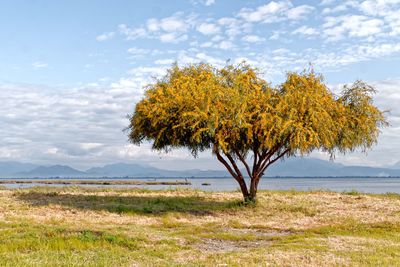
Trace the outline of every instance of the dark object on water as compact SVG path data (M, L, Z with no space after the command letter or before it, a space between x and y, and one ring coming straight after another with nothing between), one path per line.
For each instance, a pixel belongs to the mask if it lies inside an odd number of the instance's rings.
M212 184L208 183L203 183L200 185L206 186L210 186Z

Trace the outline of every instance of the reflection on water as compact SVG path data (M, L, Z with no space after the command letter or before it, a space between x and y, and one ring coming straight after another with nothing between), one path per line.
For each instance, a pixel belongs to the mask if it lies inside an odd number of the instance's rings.
M386 192L400 193L400 178L382 178L377 178L262 178L259 185L259 189L280 190L288 190L292 189L305 191L322 189L340 192L354 190L367 193L388 193ZM186 179L192 184L187 186L155 185L79 185L86 187L107 187L130 188L139 188L159 190L163 189L186 188L199 189L207 191L233 191L239 188L236 182L233 178L193 178L191 179ZM3 184L2 186L9 188L23 188L35 186L43 186L42 184ZM177 181L177 179L156 179L159 181ZM134 178L128 180L150 180L147 178ZM48 186L66 186L64 185L45 185ZM178 181L182 181L182 179L178 179ZM97 179L100 180L106 180L104 179ZM87 179L79 179L83 180Z

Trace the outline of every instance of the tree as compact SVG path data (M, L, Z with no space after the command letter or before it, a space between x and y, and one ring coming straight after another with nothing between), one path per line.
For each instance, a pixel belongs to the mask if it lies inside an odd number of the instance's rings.
M381 127L388 125L383 113L373 105L371 95L375 92L374 88L361 81L357 81L351 86L344 86L341 96L335 96L323 82L323 77L310 70L301 73L289 72L286 81L277 87L273 87L262 78L255 69L245 63L226 66L220 69L204 63L182 67L175 65L170 68L166 76L147 86L144 98L136 104L135 110L130 118L129 139L135 144L140 144L144 141L151 141L153 149L168 151L174 148L188 148L195 157L202 151L209 149L238 182L245 201L255 201L259 181L270 165L285 157L307 154L314 150L328 151L332 156L337 152L343 153L360 148L366 150L376 143ZM249 188L244 180L247 175L250 179Z

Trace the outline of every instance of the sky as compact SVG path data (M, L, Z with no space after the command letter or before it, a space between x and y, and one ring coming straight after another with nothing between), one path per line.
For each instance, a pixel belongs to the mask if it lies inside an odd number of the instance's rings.
M176 150L168 154L152 151L148 142L138 147L129 143L127 133L122 130L128 126L127 115L133 112L135 104L142 98L145 85L153 82L155 77L161 77L174 61L181 65L203 61L218 66L246 61L259 69L263 77L274 85L283 82L287 71L300 71L312 64L316 72L323 74L326 82L336 94L342 86L360 79L372 84L378 91L374 98L375 104L381 109L390 111L387 116L391 126L383 130L377 144L367 153L355 152L336 156L334 161L349 165L388 166L400 160L400 0L383 0L347 1L333 0L311 1L252 1L210 0L169 1L87 0L17 0L0 2L0 161L17 161L41 164L66 164L81 169L117 162L147 163L157 167L172 169L217 169L219 165L208 150L194 160L186 150ZM317 151L310 156L324 159L330 158L324 153Z

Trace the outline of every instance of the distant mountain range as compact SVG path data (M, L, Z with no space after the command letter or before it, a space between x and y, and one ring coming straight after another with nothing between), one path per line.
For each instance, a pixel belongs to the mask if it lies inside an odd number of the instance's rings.
M222 170L165 170L142 164L129 163L119 163L106 165L102 167L94 167L84 171L78 170L71 167L63 165L41 166L29 163L11 162L0 162L0 177L5 178L14 178L19 177L23 178L40 177L128 177L218 177L230 177L229 172ZM400 162L394 165L383 168L359 166L348 166L338 163L312 158L293 157L281 162L278 162L270 167L264 175L272 178L278 176L285 177L328 177L332 176L336 177L351 176L400 177Z
M390 176L400 177L400 165L394 165L386 168L380 167L354 166L349 166L334 162L312 158L308 158L294 157L270 166L270 167L267 171L266 176L280 176L303 177L328 177L363 176L385 177Z
M389 168L396 169L400 169L400 161L398 161L398 162L391 166L389 166Z
M46 177L65 176L86 176L87 174L86 172L80 171L65 165L54 165L52 166L39 166L29 171L21 172L16 173L17 176L28 177L36 176L40 177L42 176Z
M39 166L38 165L15 162L0 162L0 178L14 178L21 177L19 178L46 177L89 177L226 177L230 175L225 171L219 170L195 170L176 171L159 169L148 165L140 164L135 164L119 163L106 165L102 167L94 167L85 171L81 171L65 165Z

